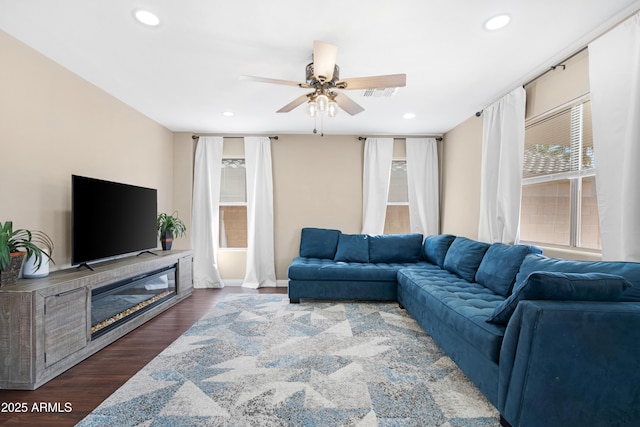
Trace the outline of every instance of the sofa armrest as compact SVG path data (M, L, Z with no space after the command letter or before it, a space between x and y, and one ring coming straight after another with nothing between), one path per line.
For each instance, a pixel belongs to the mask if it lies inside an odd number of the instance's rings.
M563 301L521 301L507 327L501 349L499 368L498 410L512 426L535 426L543 422L545 426L581 426L640 425L640 307L640 303Z

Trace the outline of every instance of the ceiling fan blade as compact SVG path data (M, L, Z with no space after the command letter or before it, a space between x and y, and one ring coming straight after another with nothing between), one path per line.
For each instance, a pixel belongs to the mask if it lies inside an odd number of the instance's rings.
M309 96L310 95L306 94L294 99L294 100L277 111L277 113L285 113L289 112L294 109L308 100Z
M336 63L337 53L337 46L327 43L319 41L314 41L313 55L314 71L314 76L318 79L324 78L327 82L333 80L333 74Z
M339 93L335 96L335 100L339 107L351 115L355 115L363 111L365 109L347 96L341 93Z
M270 83L284 85L295 86L305 88L309 88L309 84L285 80L269 78L241 75L240 80L266 83Z
M350 78L344 79L336 83L336 86L342 89L351 90L365 89L382 88L402 87L406 86L406 74L395 74L391 75L373 76L368 77Z

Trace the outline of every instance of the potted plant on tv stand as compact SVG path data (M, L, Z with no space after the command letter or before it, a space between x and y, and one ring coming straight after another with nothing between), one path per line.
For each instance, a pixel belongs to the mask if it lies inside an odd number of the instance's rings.
M44 262L53 262L51 255L53 251L53 242L49 236L40 231L32 231L25 229L21 229L13 230L13 224L11 220L4 223L0 223L0 286L3 286L15 284L21 269L25 256L33 259L35 268L39 269Z
M157 220L157 228L160 235L160 239L163 250L171 250L173 239L184 235L186 231L186 226L182 220L178 216L178 212L176 211L171 215L164 213L159 213Z

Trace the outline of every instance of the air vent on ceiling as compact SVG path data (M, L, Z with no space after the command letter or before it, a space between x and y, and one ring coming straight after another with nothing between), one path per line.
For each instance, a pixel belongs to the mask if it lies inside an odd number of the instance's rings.
M398 89L396 86L392 88L375 88L367 89L363 90L362 97L391 97L395 95Z

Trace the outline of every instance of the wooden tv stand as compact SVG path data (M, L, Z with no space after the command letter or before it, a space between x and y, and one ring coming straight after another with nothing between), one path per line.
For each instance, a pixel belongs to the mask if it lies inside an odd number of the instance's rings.
M16 285L0 287L0 389L18 389L31 390L35 389L182 300L191 295L193 287L192 274L192 251L156 251L155 255L148 253L92 265L94 270L75 268L53 272L48 277L39 279L21 279ZM175 280L176 294L103 334L93 338L91 332L91 302L92 290L138 277L169 267L175 267Z

